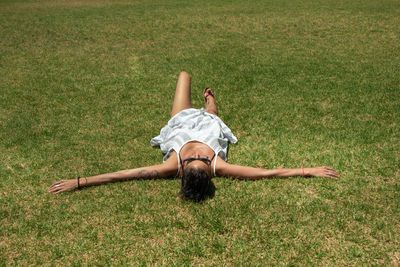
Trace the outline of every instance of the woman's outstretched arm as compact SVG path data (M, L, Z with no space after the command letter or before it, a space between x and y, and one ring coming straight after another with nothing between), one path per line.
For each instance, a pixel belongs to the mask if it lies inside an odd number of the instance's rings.
M230 164L226 162L221 159L218 159L216 167L216 174L219 176L230 177L240 179L247 179L254 180L266 178L281 177L304 176L326 177L337 178L339 177L339 173L333 168L324 166L311 168L297 168L291 169L287 168L283 169L270 169L272 170Z
M87 177L80 178L79 181L80 187L84 187L103 184L107 183L123 181L135 179L154 179L174 177L177 173L177 160L174 161L171 156L167 161L161 164L151 166L132 169L118 171L116 172ZM48 188L48 192L56 194L67 191L71 191L78 188L78 179L74 179L57 181Z

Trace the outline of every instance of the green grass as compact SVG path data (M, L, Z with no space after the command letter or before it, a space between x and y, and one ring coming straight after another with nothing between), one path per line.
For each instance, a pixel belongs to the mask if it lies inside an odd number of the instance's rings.
M400 2L393 0L337 1L330 0L206 1L32 1L2 0L0 8L0 265L229 265L400 265L400 259L400 133ZM151 148L149 142L168 120L177 76L183 69L192 75L193 106L202 106L201 89L210 85L216 92L221 117L239 139L238 144L230 147L229 162L271 168L327 165L339 170L341 179L305 178L275 179L252 182L215 178L216 193L214 198L201 204L187 203L178 198L179 180L135 181L100 186L54 196L47 193L46 188L55 181L159 163L162 158L160 150Z

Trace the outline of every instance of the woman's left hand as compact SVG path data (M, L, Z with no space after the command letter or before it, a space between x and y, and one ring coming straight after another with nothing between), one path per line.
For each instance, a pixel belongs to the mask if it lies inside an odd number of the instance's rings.
M78 186L77 179L72 179L68 180L61 180L53 184L48 188L48 192L50 193L57 194L61 192L70 191L75 190Z

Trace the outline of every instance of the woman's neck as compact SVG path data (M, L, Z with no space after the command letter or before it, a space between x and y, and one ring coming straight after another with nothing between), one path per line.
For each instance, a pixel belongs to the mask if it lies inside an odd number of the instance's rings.
M191 157L202 157L206 158L207 156L210 160L214 155L214 151L207 145L203 143L197 141L193 141L187 143L181 148L180 155L182 159L188 158Z

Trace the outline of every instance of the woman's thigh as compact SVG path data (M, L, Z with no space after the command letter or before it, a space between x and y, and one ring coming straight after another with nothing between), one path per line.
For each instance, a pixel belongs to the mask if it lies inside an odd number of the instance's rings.
M174 97L174 101L171 113L171 117L172 117L181 111L185 109L191 108L191 85L190 76L189 74L185 72L181 72L178 78L175 95Z

